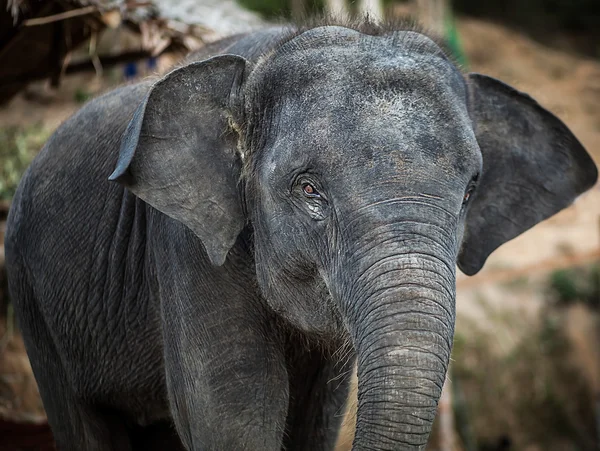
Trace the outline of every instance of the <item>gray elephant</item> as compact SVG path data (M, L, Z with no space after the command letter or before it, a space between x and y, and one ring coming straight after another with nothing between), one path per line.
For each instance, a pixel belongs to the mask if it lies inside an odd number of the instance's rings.
M494 249L562 209L595 183L598 171L590 157L565 125L528 96L484 75L461 73L438 43L416 30L367 25L348 27L329 24L296 29L271 28L222 40L196 53L163 78L123 87L90 102L57 130L25 174L11 208L6 239L9 284L29 356L59 450L124 450L159 449L218 450L332 450L337 439L354 362L358 369L358 413L354 450L423 449L428 439L449 362L455 318L455 267L474 275Z

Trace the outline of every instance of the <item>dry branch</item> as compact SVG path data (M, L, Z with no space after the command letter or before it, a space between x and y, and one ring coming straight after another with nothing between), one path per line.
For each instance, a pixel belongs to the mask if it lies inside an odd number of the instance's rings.
M23 22L23 26L35 26L42 25L63 20L73 17L81 16L90 14L99 10L96 6L88 6L86 7L67 11L49 16L41 17L39 18L29 19Z

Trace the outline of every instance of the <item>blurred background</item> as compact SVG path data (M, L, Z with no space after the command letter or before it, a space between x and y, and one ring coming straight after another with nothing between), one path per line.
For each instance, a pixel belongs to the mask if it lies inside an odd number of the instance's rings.
M326 13L335 16L361 17L367 13L374 20L408 17L422 21L427 28L446 39L457 61L467 70L490 74L528 93L566 122L600 165L600 0L305 0L156 0L152 1L66 0L0 0L0 451L53 450L43 410L6 290L3 239L7 211L21 174L55 128L88 99L119 84L164 71L185 54L223 36L295 18ZM476 277L458 276L457 323L452 361L429 450L491 451L496 450L553 451L600 450L600 186L596 186L569 208L497 250ZM353 437L355 393L347 410L337 451L350 450Z

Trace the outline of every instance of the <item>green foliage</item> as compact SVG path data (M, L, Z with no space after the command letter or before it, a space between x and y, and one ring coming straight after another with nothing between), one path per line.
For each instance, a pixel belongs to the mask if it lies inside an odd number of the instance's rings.
M50 131L39 125L33 125L25 128L11 127L0 129L0 200L10 200L14 194L19 181L23 173L33 158L41 148L50 135Z
M563 303L570 303L578 299L578 290L575 279L572 276L571 271L567 270L558 270L553 273L550 278L550 289L558 300Z
M491 0L484 2L477 0L453 0L453 5L458 11L463 13L501 18L517 19L521 22L538 24L544 21L549 21L562 27L574 29L583 27L590 28L600 20L600 3L596 0L529 0L525 2L521 0Z
M466 70L468 69L467 61L467 57L461 42L453 15L450 13L446 19L445 30L446 35L445 38L451 51L459 64Z
M551 274L548 283L548 290L550 298L559 305L569 305L577 302L581 302L596 310L600 309L600 264L596 264L589 267L580 267L558 270Z
M257 12L267 18L282 17L289 17L290 13L290 6L288 1L276 0L237 0L241 5L253 11Z
M91 93L81 88L79 88L75 91L74 95L74 99L76 102L81 104L86 102L92 97Z

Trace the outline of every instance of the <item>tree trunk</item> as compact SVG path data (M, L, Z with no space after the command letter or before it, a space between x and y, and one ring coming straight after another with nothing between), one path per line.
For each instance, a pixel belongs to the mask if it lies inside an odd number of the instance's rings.
M305 14L306 12L305 7L304 0L291 0L291 12L292 18L297 20L298 19L302 18Z
M328 15L335 18L344 19L348 17L348 13L346 5L344 0L326 0L325 4L326 8L326 11Z
M377 22L383 20L384 16L383 8L381 0L361 0L360 5L360 15L363 17L367 16L371 19Z

